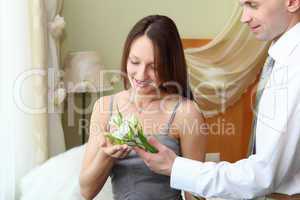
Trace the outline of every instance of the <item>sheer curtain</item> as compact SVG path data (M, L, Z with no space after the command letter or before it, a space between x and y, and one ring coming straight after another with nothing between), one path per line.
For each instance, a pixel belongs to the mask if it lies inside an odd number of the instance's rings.
M0 13L1 17L0 30L0 35L1 39L0 44L0 105L0 132L1 136L0 140L1 146L0 152L1 156L0 175L0 199L11 200L18 199L19 191L18 184L21 178L32 168L47 159L47 133L48 127L47 104L47 47L46 18L44 8L43 1L35 0L22 1L16 0L0 0Z
M51 157L65 151L65 145L64 134L62 126L61 118L61 114L63 110L62 105L65 95L65 90L61 82L61 77L62 75L60 67L60 41L63 31L65 24L64 19L58 14L62 11L63 0L45 0L45 4L47 13L48 29L48 67L49 71L48 78L48 92L49 96L48 97L49 101L48 103L49 109L48 120L49 126L48 133L48 144L49 156Z
M266 55L268 44L269 43L258 41L245 25L240 22L240 18L242 11L237 1L234 12L223 31L207 45L199 48L186 49L185 53L189 71L191 85L198 103L205 116L215 116L221 112L224 112L227 107L233 105L242 95L246 90L255 80L264 62Z

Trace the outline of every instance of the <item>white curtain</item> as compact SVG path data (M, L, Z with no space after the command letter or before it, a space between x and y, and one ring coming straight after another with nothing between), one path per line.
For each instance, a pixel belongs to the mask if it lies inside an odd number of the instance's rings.
M240 22L240 19L242 11L237 2L234 12L223 31L207 45L199 48L187 49L185 52L187 63L189 68L190 82L199 106L206 117L214 116L225 111L227 107L233 105L241 96L246 90L255 80L264 62L268 46L267 42L258 41L245 25Z
M63 0L45 0L45 4L47 12L48 28L48 67L49 71L48 78L48 89L49 99L48 106L49 110L48 119L49 124L48 135L48 144L49 156L51 157L65 151L65 145L64 134L62 126L61 118L61 114L63 111L62 103L65 96L65 91L61 81L61 77L62 75L60 67L60 41L63 31L65 24L64 19L59 14L61 11L63 3Z
M0 0L0 14L1 18L0 29L0 35L1 39L0 44L0 105L0 149L1 158L0 171L0 200L11 200L18 199L18 195L19 191L18 184L21 178L31 169L35 166L43 162L47 159L47 132L48 128L47 111L47 68L46 51L47 47L46 18L43 5L43 1L35 0L22 1L16 0Z

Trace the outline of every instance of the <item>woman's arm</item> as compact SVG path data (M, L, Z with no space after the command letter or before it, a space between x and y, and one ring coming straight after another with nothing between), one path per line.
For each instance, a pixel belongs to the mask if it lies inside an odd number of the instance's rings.
M191 159L201 161L205 161L205 153L207 130L207 126L201 113L197 107L197 105L192 101L186 100L188 101L183 102L179 109L174 122L178 124L178 128L180 140L182 156ZM185 192L185 200L192 200L192 194Z
M105 138L104 134L105 128L109 119L108 101L109 101L108 97L103 97L95 103L93 111L90 122L90 133L89 138L83 160L80 175L80 189L82 196L86 199L93 199L99 192L101 190L107 179L114 163L114 158L121 158L128 154L128 150L127 146L121 145L116 145L112 146Z
M106 112L101 112L100 108L106 107L107 102L107 98L103 97L97 101L94 106L90 122L90 133L89 138L83 160L80 175L80 189L82 196L86 199L92 199L102 188L106 181L110 171L113 165L113 159L105 154L101 149L101 145L104 143L105 139L102 132L104 132L104 128L107 123L109 113L103 114Z

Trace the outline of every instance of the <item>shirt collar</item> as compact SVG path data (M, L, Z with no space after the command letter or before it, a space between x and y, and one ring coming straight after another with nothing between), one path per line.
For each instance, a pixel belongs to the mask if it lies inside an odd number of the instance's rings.
M286 58L291 54L297 45L299 45L300 41L300 22L293 27L281 36L277 41L272 43L271 47L270 47L268 52L271 57L276 61L281 62L285 62Z

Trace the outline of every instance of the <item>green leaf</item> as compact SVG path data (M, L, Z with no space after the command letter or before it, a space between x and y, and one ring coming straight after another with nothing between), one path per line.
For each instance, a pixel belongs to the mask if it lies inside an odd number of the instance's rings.
M110 134L108 134L104 136L107 137L110 141L112 144L117 145L115 144L121 145L119 144L124 144L124 141L118 138L117 138Z
M158 151L157 149L150 144L149 144L147 139L144 135L142 131L139 130L138 132L138 136L140 140L141 141L143 146L144 146L146 151L153 153L157 153Z
M129 125L129 127L128 138L131 140L135 139L134 138L134 132L133 128Z

